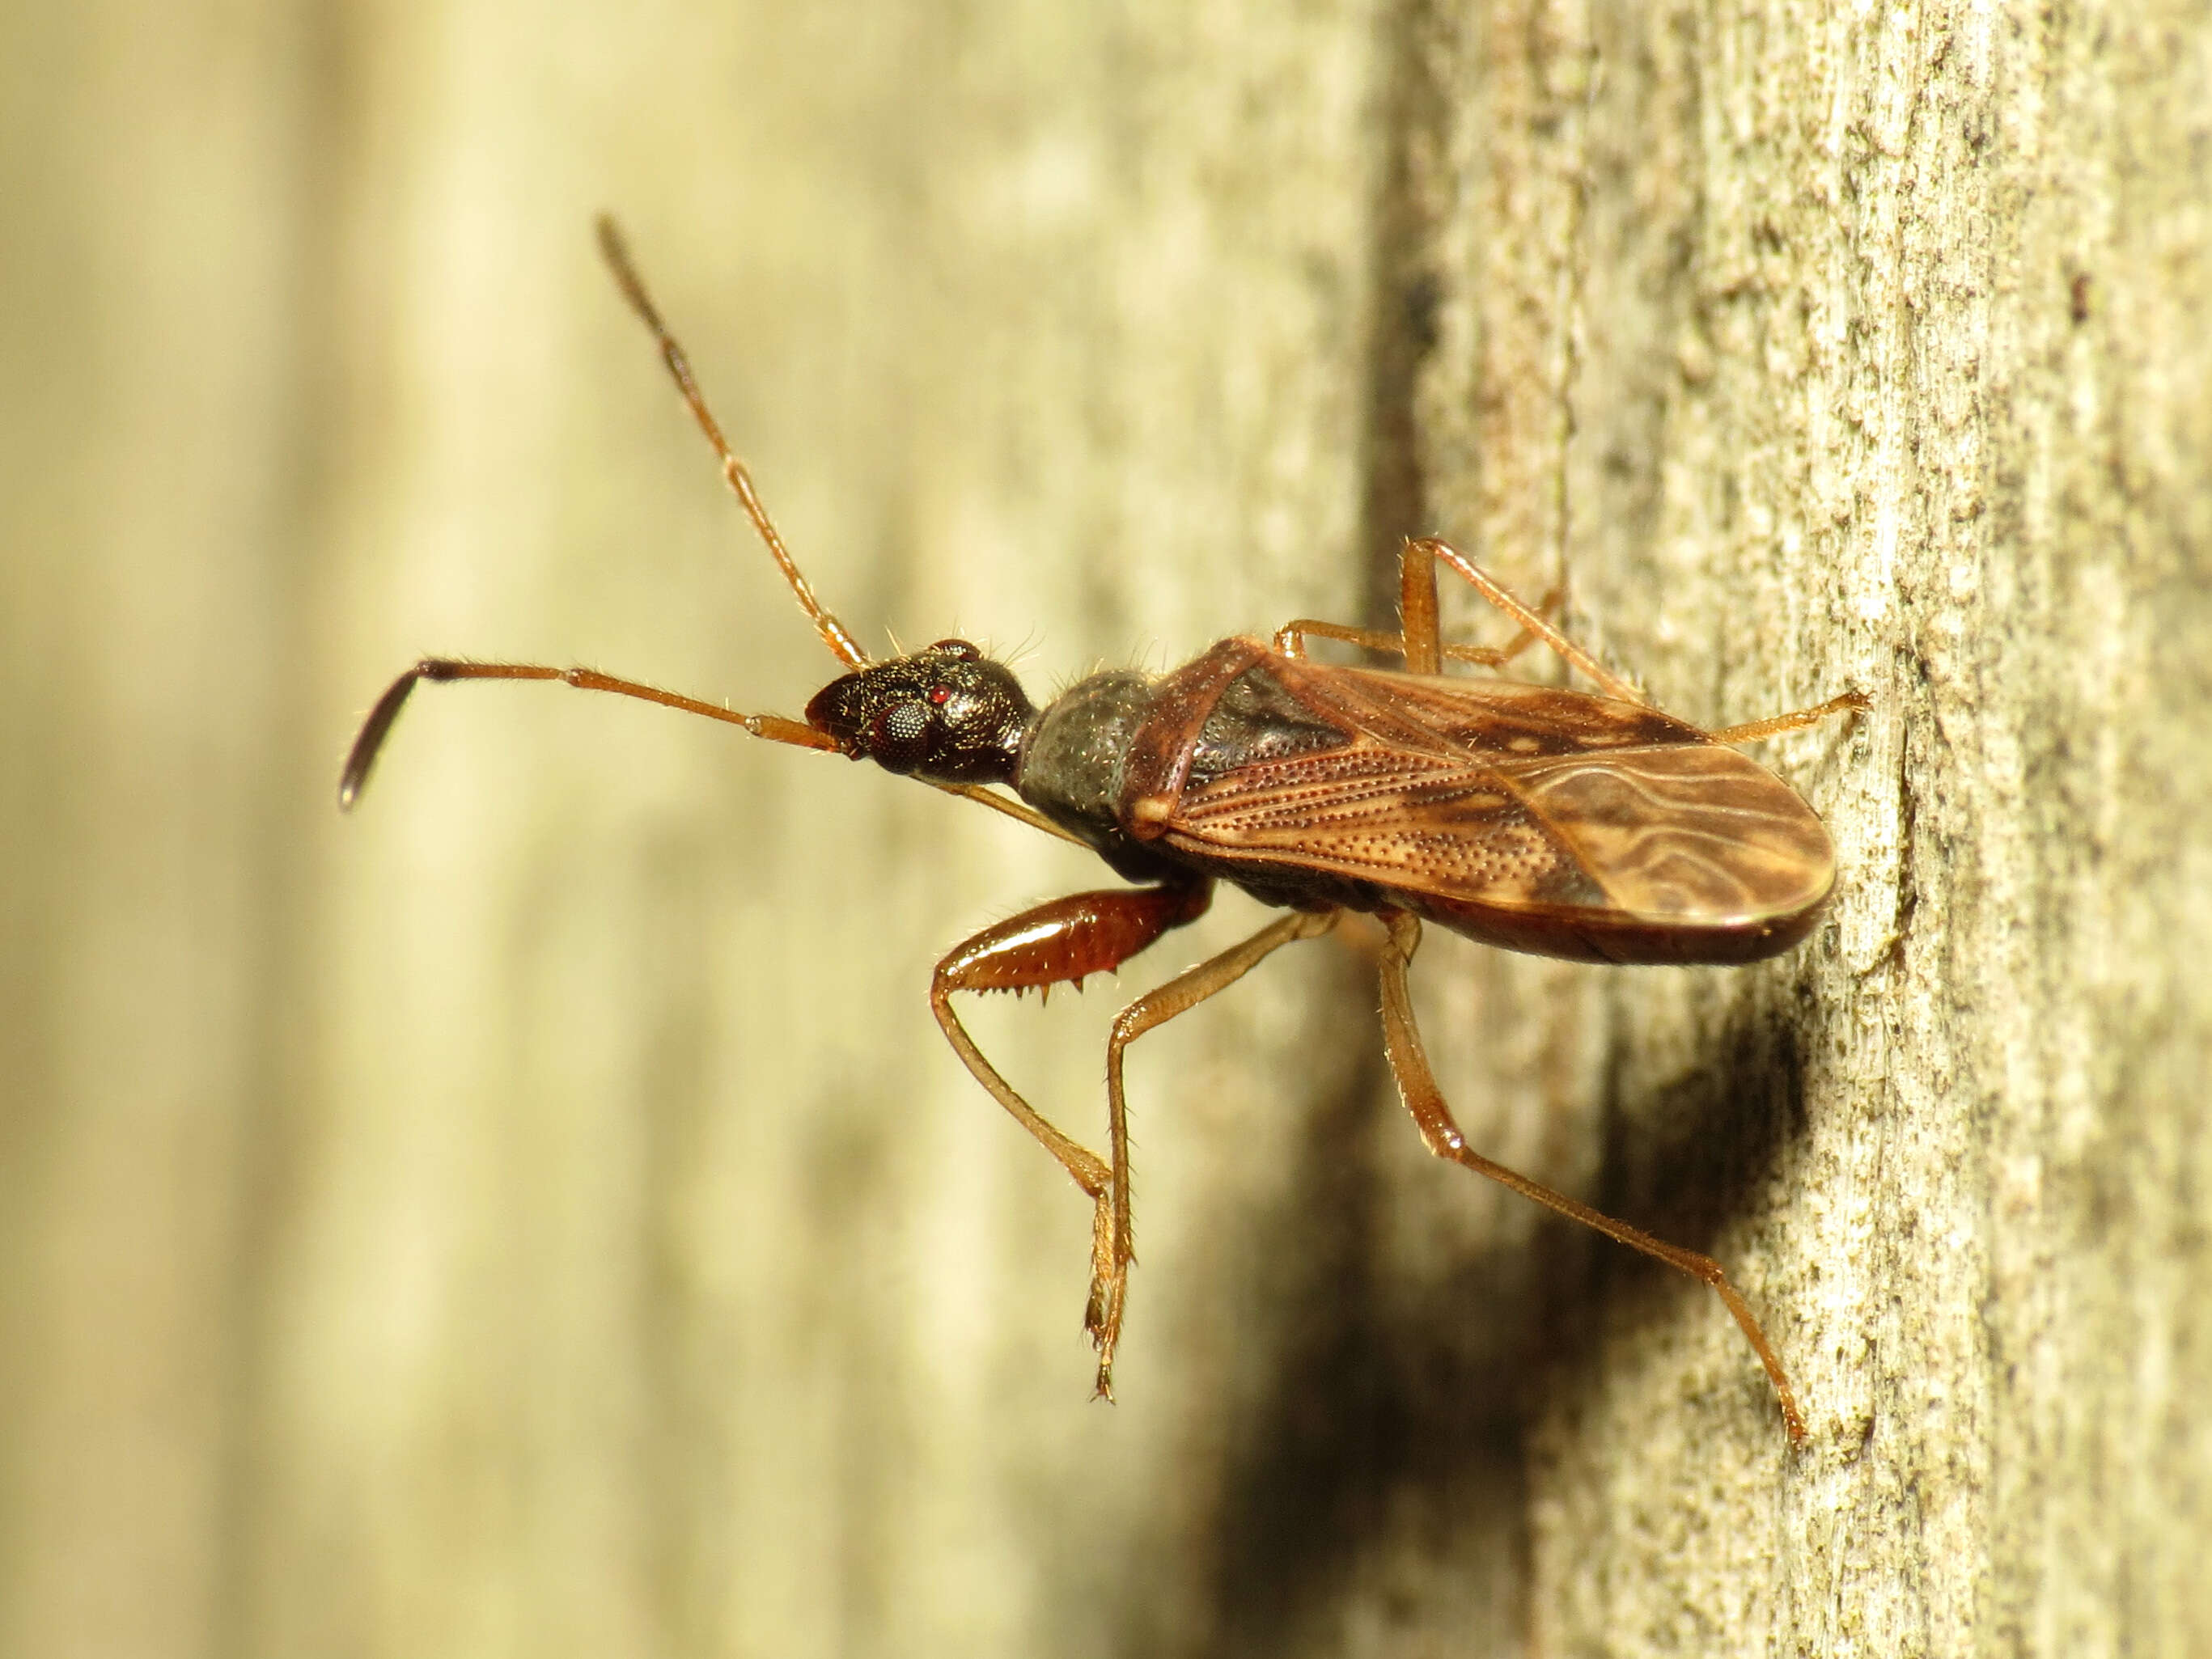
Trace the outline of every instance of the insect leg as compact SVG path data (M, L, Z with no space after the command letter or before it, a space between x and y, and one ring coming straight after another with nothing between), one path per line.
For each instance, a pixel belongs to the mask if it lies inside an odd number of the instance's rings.
M1815 707L1717 731L1708 734L1714 742L1727 745L1735 745L1810 726L1837 714L1869 709L1872 702L1865 694L1855 691L1844 693Z
M1441 642L1434 547L1441 544L1408 539L1401 550L1401 633L1393 635L1310 621L1294 622L1278 632L1275 648L1288 655L1303 656L1303 635L1309 633L1401 654L1409 673L1432 675L1438 672L1446 648Z
M1080 982L1090 973L1111 970L1172 928L1194 921L1211 903L1211 883L1194 883L1074 894L1031 908L975 935L947 954L937 965L931 992L932 1010L955 1052L978 1082L1062 1167L1094 1204L1092 1306L1097 1305L1113 1261L1115 1170L1047 1121L1009 1085L965 1031L950 1002L956 992L1046 990L1056 981Z
M1127 1270L1133 1259L1128 1174L1128 1139L1123 1078L1123 1052L1130 1042L1228 988L1277 949L1295 940L1320 936L1335 925L1339 912L1289 914L1239 944L1198 964L1127 1006L1114 1022L1107 1054L1111 1192L1110 1224L1103 1262L1097 1262L1085 1324L1099 1353L1097 1392L1110 1400L1112 1364L1125 1307Z
M1380 975L1386 1054L1401 1092L1431 1153L1458 1164L1561 1214L1699 1279L1717 1291L1746 1335L1771 1378L1790 1440L1802 1445L1807 1438L1806 1426L1786 1374L1751 1310L1717 1262L1702 1255L1674 1247L1486 1158L1468 1147L1430 1069L1414 1018L1406 969L1420 942L1420 923L1407 911L1390 911L1383 916L1390 936L1382 953Z
M1279 653L1301 659L1307 655L1304 641L1310 636L1335 640L1382 653L1405 656L1403 634L1362 629L1315 619L1299 618L1285 625L1273 635L1273 647ZM1439 648L1444 659L1465 662L1495 669L1503 667L1538 641L1539 635L1524 628L1505 647L1494 647L1443 641ZM1563 592L1554 589L1538 607L1540 613L1548 616L1562 601Z
M1449 544L1436 538L1408 540L1401 555L1401 600L1410 645L1414 630L1413 617L1424 595L1428 607L1430 637L1434 638L1435 563L1441 559L1492 605L1543 641L1570 665L1580 670L1608 696L1638 703L1648 701L1636 687L1605 667L1535 609L1528 605ZM1414 655L1409 647L1407 659L1411 672L1435 672L1414 667Z

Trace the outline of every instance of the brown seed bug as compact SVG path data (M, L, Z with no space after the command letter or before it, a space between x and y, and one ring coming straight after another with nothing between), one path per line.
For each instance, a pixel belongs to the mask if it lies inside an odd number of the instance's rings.
M1704 1281L1718 1293L1766 1368L1792 1439L1806 1433L1787 1376L1748 1307L1715 1261L1657 1239L1488 1160L1467 1146L1425 1058L1407 980L1425 921L1516 951L1613 963L1741 963L1778 955L1804 938L1830 897L1834 860L1824 826L1793 789L1733 747L1868 705L1856 693L1794 714L1710 732L1663 713L1454 549L1431 538L1407 542L1401 560L1401 631L1394 635L1302 618L1261 641L1230 638L1164 677L1126 670L1094 674L1038 710L1008 670L961 639L873 662L811 591L721 432L611 222L600 222L599 246L627 301L653 333L687 406L718 454L725 478L807 617L847 672L810 700L804 721L742 713L590 670L428 658L398 677L366 718L341 775L340 805L352 805L411 690L419 680L548 680L641 699L741 726L756 737L872 761L1091 848L1133 887L1081 893L1035 907L962 943L936 965L930 1000L946 1038L974 1078L1051 1154L1094 1204L1091 1278L1085 1324L1097 1352L1097 1390L1108 1397L1133 1257L1123 1056L1129 1042L1225 988L1285 944L1327 933L1346 909L1378 917L1382 1026L1389 1066L1428 1150ZM1133 1002L1114 1022L1107 1053L1108 1150L1102 1158L1048 1121L1006 1081L966 1033L951 1003L955 994L1039 989L1113 969L1206 910L1217 879L1291 913ZM1519 625L1518 636L1498 650L1440 641L1436 572L1441 562ZM1505 679L1444 678L1445 659L1497 668L1540 641L1597 685L1595 695ZM1312 637L1401 656L1403 672L1322 665L1305 656Z

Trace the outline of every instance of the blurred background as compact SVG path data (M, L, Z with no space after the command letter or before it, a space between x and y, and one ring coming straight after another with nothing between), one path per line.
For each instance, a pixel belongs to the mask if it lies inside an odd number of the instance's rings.
M1531 0L640 5L97 1L0 13L0 1656L1435 1654L2206 1652L2212 1505L2210 977L2212 494L2212 40L2199 5L1844 8ZM1764 1380L1709 1293L1426 1159L1389 1088L1358 939L1302 946L1132 1051L1138 1267L1113 1407L1090 1400L1085 1203L959 1067L927 1010L932 963L989 921L1104 877L1073 849L899 780L637 704L533 684L419 690L358 811L336 811L337 763L377 692L425 652L593 665L750 710L796 714L834 667L754 543L591 242L613 211L817 589L871 650L962 633L1012 657L1039 696L1103 664L1160 666L1298 615L1388 623L1398 537L1448 533L1528 595L1571 575L1570 627L1685 717L1717 726L1863 689L1869 714L1760 750L1828 818L1844 877L1804 948L1754 969L1622 974L1500 956L1432 933L1415 977L1432 1054L1474 1146L1729 1265L1798 1376L1814 1441L1787 1449ZM1230 894L1107 989L973 1007L971 1030L1043 1110L1095 1145L1113 1008L1267 919ZM1497 637L1465 595L1446 595L1455 631Z
M1217 8L192 3L13 9L3 26L4 671L0 1060L0 1650L27 1654L1108 1652L1203 1627L1212 1565L1186 1556L1279 1338L1269 1240L1295 1226L1301 1115L1322 1097L1366 1098L1375 1047L1364 975L1312 948L1139 1052L1142 1263L1114 1409L1090 1401L1085 1202L960 1071L927 1012L930 964L968 931L1105 874L1072 850L908 784L657 711L547 688L463 688L418 698L359 811L339 817L332 784L350 730L388 678L426 650L596 665L750 708L795 714L834 667L753 543L591 245L592 216L614 211L813 581L872 650L964 631L1016 656L1039 695L1101 664L1168 665L1226 633L1358 609L1371 108L1369 22L1355 5L1263 21ZM1096 1141L1108 992L975 1012L984 1042L1060 1122ZM1147 984L1265 919L1236 897L1131 980Z

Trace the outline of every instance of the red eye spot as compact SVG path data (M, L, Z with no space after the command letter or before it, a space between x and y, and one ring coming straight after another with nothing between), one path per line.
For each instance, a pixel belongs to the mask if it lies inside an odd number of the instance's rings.
M927 694L928 702L933 705L940 706L948 702L951 695L951 688L944 685L939 685L932 688Z

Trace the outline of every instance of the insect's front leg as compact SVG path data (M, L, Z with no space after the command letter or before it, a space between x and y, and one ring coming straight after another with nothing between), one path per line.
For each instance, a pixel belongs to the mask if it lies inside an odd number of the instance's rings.
M1718 1294L1751 1343L1773 1384L1789 1437L1801 1445L1807 1438L1806 1426L1786 1374L1753 1313L1717 1262L1705 1255L1667 1243L1486 1158L1468 1147L1433 1077L1414 1019L1407 969L1421 939L1420 922L1407 911L1384 912L1389 935L1381 962L1382 1007L1387 1056L1400 1091L1431 1153L1451 1160L1566 1217L1702 1280Z
M1112 970L1168 931L1198 919L1211 903L1211 882L1196 880L1149 888L1085 892L1048 902L984 930L950 951L937 965L931 993L932 1008L951 1047L976 1080L1055 1158L1094 1204L1093 1275L1086 1327L1097 1335L1097 1312L1109 1298L1106 1286L1116 1278L1116 1212L1124 1249L1127 1237L1126 1144L1115 1091L1114 1162L1111 1165L1050 1124L1008 1084L967 1033L950 1004L954 993L1039 990L1064 981L1079 984L1091 973Z

